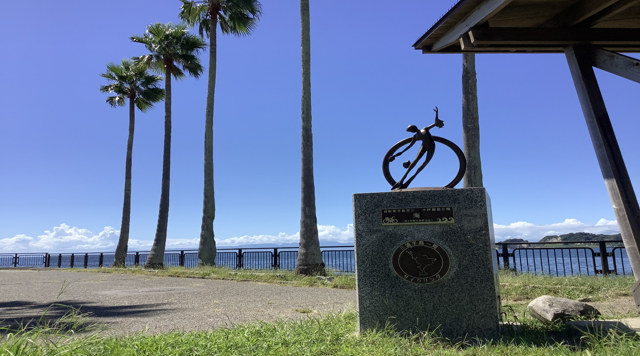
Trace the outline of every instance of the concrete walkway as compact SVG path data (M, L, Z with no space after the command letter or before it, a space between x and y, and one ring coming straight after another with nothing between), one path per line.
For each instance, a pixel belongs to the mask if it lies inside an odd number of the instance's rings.
M91 320L104 327L105 332L114 335L123 335L145 330L150 333L165 333L173 330L200 331L250 322L308 318L309 316L355 309L356 301L356 291L324 288L293 287L269 284L184 278L157 277L85 272L69 272L57 270L6 270L0 270L0 321L4 320L4 325L40 318L50 305L55 303L72 306L92 315ZM69 309L55 306L46 313L54 319Z
M91 314L91 320L109 335L127 335L142 331L154 334L174 331L203 331L250 322L301 319L344 310L354 310L356 306L356 292L352 290L294 287L260 283L183 278L140 276L91 272L71 272L48 269L27 270L13 269L0 269L0 326L38 320L46 311L46 317L55 321L70 309L59 305L73 306L82 312ZM640 317L627 319L590 322L571 322L579 329L616 329L629 332L640 331ZM616 313L634 309L633 299L624 302L616 299ZM604 311L611 306L605 302L591 304Z

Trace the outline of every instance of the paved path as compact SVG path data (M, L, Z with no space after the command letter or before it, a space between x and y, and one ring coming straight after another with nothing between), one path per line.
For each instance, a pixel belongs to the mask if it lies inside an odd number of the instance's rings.
M92 321L105 326L106 331L115 335L129 334L146 329L149 333L161 333L177 330L191 331L204 330L260 320L271 321L282 319L303 319L309 316L355 308L356 291L324 288L293 287L269 284L184 278L158 277L86 272L71 272L55 270L6 270L0 270L0 321L5 319L5 325L20 320L38 319L52 303L70 305L93 314ZM47 313L53 317L60 316L64 308L53 308Z

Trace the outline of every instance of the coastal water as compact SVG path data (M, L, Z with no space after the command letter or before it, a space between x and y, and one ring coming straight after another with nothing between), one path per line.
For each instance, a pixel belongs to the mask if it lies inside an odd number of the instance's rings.
M631 266L625 249L621 247L607 248L606 266L608 270L603 269L603 259L598 248L586 247L571 248L567 247L559 247L555 248L526 248L509 250L509 261L506 267L518 272L525 272L560 276L605 274L632 275ZM499 268L505 268L505 262L503 257L498 257Z

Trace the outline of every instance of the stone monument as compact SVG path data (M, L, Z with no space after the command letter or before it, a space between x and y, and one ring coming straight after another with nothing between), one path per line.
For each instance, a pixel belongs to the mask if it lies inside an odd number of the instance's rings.
M353 194L357 291L360 332L389 325L400 331L414 331L435 330L449 338L470 337L490 338L497 336L500 317L500 302L490 200L484 188L452 189L464 175L464 156L456 145L437 136L430 142L424 139L429 130L422 129L423 144L415 160L403 164L409 171L427 153L427 162L432 157L433 143L446 141L457 148L462 171L446 188L407 188L409 184L426 164L422 165L407 182L408 171L398 183L391 176L388 165L397 155L403 141L405 145L418 141L402 140L385 155L385 176L393 188L392 192Z

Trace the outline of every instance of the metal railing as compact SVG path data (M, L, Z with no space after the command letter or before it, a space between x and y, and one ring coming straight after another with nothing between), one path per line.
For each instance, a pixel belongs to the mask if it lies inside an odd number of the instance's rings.
M633 273L622 241L585 241L579 242L514 243L496 243L495 255L499 268L508 269L517 273L529 273L559 276L584 275L628 275ZM264 248L226 248L217 250L216 265L234 269L272 269L295 270L297 263L297 247L266 247ZM90 268L109 267L113 264L115 257L114 252L97 253L66 253L52 254L48 253L0 254L0 267ZM326 246L321 248L323 260L328 270L343 273L355 273L355 255L353 246ZM197 251L193 250L165 251L164 265L168 267L178 266L192 268L197 266ZM148 256L148 252L130 252L125 259L125 266L144 265Z
M509 269L515 272L524 273L544 274L558 276L587 275L623 275L632 274L627 254L621 240L614 241L596 241L517 243L497 243L496 256L498 264L501 269Z
M251 248L217 249L216 265L233 269L278 269L295 270L297 263L297 247L289 247L279 248L268 247L264 248ZM88 268L111 267L115 259L115 252L96 252L92 253L60 253L56 254L46 253L18 253L12 254L0 253L0 267L34 267L57 268ZM321 246L323 259L328 270L341 273L355 273L355 262L353 246ZM168 267L179 267L194 268L198 265L197 251L191 250L183 250L177 251L171 250L164 253L164 265ZM145 264L148 256L148 252L130 252L125 259L125 266L141 266Z

